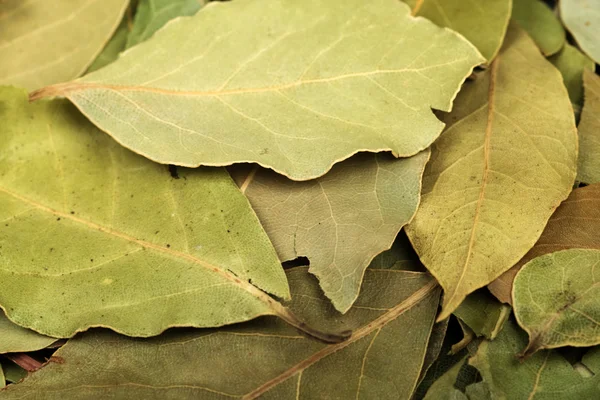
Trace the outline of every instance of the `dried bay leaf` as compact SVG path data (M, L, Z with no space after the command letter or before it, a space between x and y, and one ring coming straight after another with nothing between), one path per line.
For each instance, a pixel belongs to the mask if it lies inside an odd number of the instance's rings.
M513 298L513 305L518 323L529 335L529 343L522 354L527 357L539 350L568 346L586 347L600 344L600 275L596 275L595 269L600 263L600 250L586 249L570 249L540 256L530 261L521 268L514 281Z
M310 272L317 276L324 292L340 312L348 311L358 295L364 272L376 255L390 248L401 228L412 219L419 203L422 174L430 154L428 150L409 158L397 159L388 154L360 154L334 166L330 172L318 179L304 182L294 182L269 170L261 169L251 171L243 180L238 178L238 185L249 200L282 261L305 257L310 261Z
M549 56L559 52L565 43L566 39L566 33L560 21L547 4L540 0L513 0L512 19L515 21L528 33L538 46L544 55Z
M457 379L461 369L465 363L467 357L465 357L460 361L458 362L439 378L432 384L423 400L467 400L467 396L455 387L454 385Z
M600 0L560 0L559 5L561 18L566 28L573 36L581 49L597 63L600 63L600 42L598 39L600 36Z
M293 300L290 307L305 319L325 329L352 329L354 333L350 340L334 345L328 345L306 338L275 318L270 318L211 331L169 331L159 337L145 340L127 338L105 331L88 332L71 340L54 355L60 363L52 362L20 383L1 392L2 399L20 398L42 393L46 399L87 399L100 397L154 399L223 399L232 398L255 399L310 399L328 398L351 399L410 399L420 372L439 298L439 289L431 277L423 273L369 269L366 273L364 288L354 307L342 317L321 293L317 282L304 267L289 269L288 274ZM156 373L156 365L177 366Z
M18 89L5 88L0 91L0 109L3 121L0 148L0 232L0 304L13 322L49 336L67 337L93 326L104 326L131 336L152 336L172 326L218 326L247 320L262 315L276 315L304 330L310 330L265 291L285 299L290 297L285 275L273 248L249 204L223 169L179 170L179 179L172 179L166 169L124 149L89 123L65 100L28 104L26 93Z
M240 162L256 162L297 180L306 180L323 175L334 164L357 152L390 150L397 156L411 156L427 148L442 130L443 125L432 112L431 107L448 111L462 82L483 59L474 47L459 35L421 18L412 18L408 6L396 0L335 0L324 2L316 0L238 0L224 3L212 2L192 17L178 19L159 31L149 40L129 50L114 63L81 79L64 85L52 86L32 94L32 99L48 96L65 96L75 104L90 120L125 146L155 161L185 166L224 165Z
M567 200L563 202L549 220L541 236L535 245L516 265L493 282L488 286L491 292L501 301L507 303L512 303L511 293L514 277L523 265L529 261L541 255L567 249L577 248L594 249L600 249L600 185L596 184L574 190Z
M568 90L570 99L577 114L581 113L581 107L583 103L584 92L583 87L583 73L586 68L593 71L595 66L593 61L581 52L575 47L566 43L559 53L550 57L549 60L562 74L564 83ZM580 155L584 149L580 145Z
M489 339L493 340L501 330L504 323L510 314L512 308L500 303L488 293L483 290L478 290L468 296L454 312L455 315L471 329L478 336L483 336Z
M465 85L455 103L455 110L443 118L449 125L432 147L432 157L425 170L421 204L414 219L407 227L407 233L423 263L437 279L445 291L441 319L445 318L459 306L468 294L489 283L511 267L533 246L556 207L569 195L575 178L577 153L577 138L572 108L560 74L539 52L534 43L521 28L512 23L503 48L489 69L474 81Z
M116 60L121 52L126 49L127 38L130 32L129 25L128 16L125 16L121 22L113 36L93 62L88 68L87 73L95 71L111 63Z
M5 0L0 2L0 85L17 85L32 90L49 85L74 79L81 75L98 55L118 25L128 3L128 0L92 0L77 2L69 0L37 1Z
M0 312L0 354L15 352L27 352L39 350L45 348L57 340L47 336L41 335L35 332L21 327L9 321L1 310Z
M12 383L16 383L23 379L28 375L27 371L12 362L3 362L1 367L3 371L4 375L6 381Z
M463 35L476 46L489 63L496 55L501 48L511 15L512 0L419 0L413 6L413 14L427 18L439 26L446 27L458 32Z
M509 319L496 339L492 341L485 341L480 345L476 355L468 362L479 370L492 395L493 400L523 400L596 399L600 389L600 374L590 378L584 378L556 351L548 350L540 351L524 361L519 360L515 355L527 344L526 334L518 329L516 323Z
M585 99L580 122L578 126L580 142L580 151L577 180L589 184L594 183L600 183L600 77L591 70L584 70L583 75L585 90Z

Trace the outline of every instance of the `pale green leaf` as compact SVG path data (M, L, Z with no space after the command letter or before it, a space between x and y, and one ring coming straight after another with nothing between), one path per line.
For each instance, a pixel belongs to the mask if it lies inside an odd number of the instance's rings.
M30 330L21 327L9 321L1 310L0 312L0 354L14 352L28 352L43 349L56 341L56 339L42 335Z
M87 73L93 72L115 61L119 55L126 47L127 38L129 34L129 26L128 17L125 16L113 36L101 52L87 70Z
M512 19L518 23L533 39L544 55L549 56L559 52L565 43L566 39L566 33L561 23L557 17L544 1L540 0L513 0Z
M17 85L32 90L53 84L67 81L78 77L84 72L100 52L117 27L129 0L91 0L74 2L70 0L36 1L14 0L5 0L0 3L0 85Z
M559 53L550 57L549 60L562 74L564 83L567 88L571 101L576 112L580 113L583 102L584 93L583 86L583 73L586 68L593 71L595 66L593 61L581 52L575 47L566 43ZM580 151L584 150L580 146Z
M491 62L501 48L504 39L511 15L512 0L422 0L416 2L413 8L413 14L425 17L440 26L449 28L463 35L476 46L484 57Z
M282 305L267 295L265 291L283 298L290 298L286 279L274 249L247 201L223 169L179 170L179 179L171 179L166 167L151 162L124 149L88 122L65 99L28 104L25 91L6 88L0 91L0 113L3 121L0 160L0 304L13 322L50 336L68 337L91 326L105 326L134 337L155 335L172 326L218 326L247 320L262 315L277 315L305 329Z
M568 346L585 347L600 344L600 275L596 274L595 269L600 263L600 250L586 249L570 249L540 256L530 261L521 268L514 281L513 296L513 305L518 323L528 332L530 340L522 355L527 356L539 350Z
M596 184L576 189L572 192L567 200L563 202L549 220L541 236L535 245L516 265L493 282L488 286L491 292L501 301L507 303L512 303L512 289L514 277L523 265L529 261L541 255L566 249L579 248L596 249L600 250L600 185Z
M287 325L273 318L211 331L171 331L150 340L131 339L105 331L90 332L72 339L55 354L54 360L22 382L4 391L0 397L7 400L43 394L46 400L111 398L122 399L252 399L256 398L281 400L306 399L410 399L420 372L439 298L438 286L427 274L370 269L366 272L364 288L354 307L342 317L322 295L316 280L302 267L288 271L293 301L290 307L305 319L325 329L353 329L353 336L345 342L329 345L304 337Z
M585 96L584 104L579 125L580 150L577 180L590 184L593 183L600 183L600 77L591 70L585 70L583 73L584 78Z
M454 312L453 314L469 326L477 336L483 336L489 339L494 339L500 331L504 323L510 314L512 308L500 303L490 295L484 291L480 290L469 295Z
M556 207L569 195L575 178L577 154L577 137L572 108L560 74L541 54L533 42L520 27L512 24L500 53L487 71L465 85L455 103L455 110L443 119L449 125L433 146L431 159L425 171L421 204L414 219L407 227L407 232L422 262L441 284L445 292L441 319L445 318L459 306L468 294L489 283L511 267L533 246Z
M580 48L597 63L600 63L600 28L600 0L561 0L559 4L562 21L578 43Z
M424 19L411 17L409 8L398 0L330 0L237 0L230 2L212 2L192 17L175 20L147 41L129 50L111 65L74 82L47 88L32 94L32 99L55 95L66 96L94 123L127 147L155 161L185 166L224 165L240 162L256 162L297 180L306 180L323 175L334 164L357 152L390 150L397 156L411 156L427 148L444 127L430 108L449 111L460 85L482 59L475 48L463 38Z
M485 341L481 344L477 353L469 362L479 370L491 393L491 398L495 400L546 400L581 399L590 400L597 399L600 392L600 375L590 378L583 378L558 352L549 350L541 351L523 361L514 356L527 344L527 335L518 329L516 323L509 319L501 332L494 341Z
M428 150L409 158L397 159L388 154L361 154L334 166L330 172L321 178L305 182L294 182L269 170L252 170L243 180L238 178L238 185L249 200L282 261L292 260L302 256L310 260L310 272L317 276L325 294L339 311L346 312L357 298L365 270L376 255L390 248L401 228L412 219L419 203L423 171L430 155Z
M423 400L467 400L467 396L454 386L461 369L465 363L466 357L457 363L433 383Z

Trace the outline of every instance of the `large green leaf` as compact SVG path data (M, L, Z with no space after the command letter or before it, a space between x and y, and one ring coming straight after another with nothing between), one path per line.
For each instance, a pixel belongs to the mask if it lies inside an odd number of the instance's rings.
M421 18L412 18L408 6L396 0L330 0L237 0L232 2L209 4L194 16L175 20L147 41L129 50L113 64L74 82L46 88L32 95L32 99L47 96L66 96L94 123L127 147L155 161L186 166L221 165L250 161L269 167L296 180L305 180L323 175L335 163L357 152L390 150L397 156L411 156L428 147L444 126L434 115L430 107L448 111L462 82L482 60L476 49L459 35Z
M69 0L39 1L5 0L0 3L0 85L12 84L25 87L30 90L73 79L81 75L98 55L117 27L129 0L92 0L76 2Z
M483 56L489 61L493 59L501 48L511 15L512 0L422 0L416 2L413 8L413 14L427 18L440 26L447 27L462 34L477 47Z
M560 15L566 27L571 33L579 45L580 48L597 63L600 63L600 42L598 39L600 36L600 0L561 0L559 3L560 11Z
M596 184L574 190L566 201L564 201L552 216L535 246L512 268L489 285L491 291L501 302L512 303L512 287L515 275L525 263L541 255L567 249L577 248L594 249L600 249L600 185Z
M515 278L513 292L513 305L517 321L528 332L530 340L523 354L527 356L541 349L574 346L582 347L600 344L600 276L596 276L595 269L600 263L600 250L582 249L570 249L540 256L524 265Z
M575 178L577 154L577 137L572 108L560 74L539 52L532 40L514 23L509 30L503 49L486 72L464 86L455 104L455 110L443 118L449 125L433 146L431 160L425 171L421 204L414 219L407 227L407 232L422 262L437 279L445 290L442 320L459 306L468 294L492 281L515 264L534 244L554 210L569 195Z
M5 315L0 310L0 354L14 352L27 352L39 350L45 348L57 340L57 339L42 335L16 325L7 319Z
M0 263L0 304L13 322L50 336L68 337L91 326L105 326L129 335L140 336L155 335L172 326L218 326L247 320L262 315L277 315L306 330L286 309L263 291L289 299L286 278L274 249L247 201L223 169L179 170L179 179L172 179L165 167L151 162L124 149L89 123L66 100L44 101L38 104L28 104L25 91L6 88L0 91L0 111L3 122L0 145Z
M92 399L96 398L141 399L224 399L232 398L260 399L410 399L420 373L439 298L438 286L426 273L368 269L364 288L354 307L345 316L340 316L322 295L315 279L303 267L290 270L288 275L294 300L291 307L304 318L326 329L352 329L354 333L348 341L328 346L300 335L288 326L273 318L212 331L171 331L150 340L130 339L105 331L90 332L71 340L57 352L49 364L22 382L0 393L1 399L17 399L43 393L45 399ZM156 366L169 366L158 370Z
M588 184L595 183L600 183L600 77L590 70L583 71L585 91L585 99L580 122L578 127L580 140L580 153L577 179Z
M549 60L562 74L564 83L568 90L570 99L577 114L581 111L581 107L583 104L583 73L586 68L593 71L595 66L593 61L581 52L575 47L566 43L559 53L550 57ZM580 152L585 149L580 148Z
M243 180L238 178L238 183L256 212L282 261L304 256L310 260L310 272L317 276L324 291L339 311L346 312L358 296L365 269L376 255L390 248L401 228L412 219L419 203L422 174L430 154L428 150L410 158L396 159L389 155L360 154L335 166L329 173L319 179L305 182L293 182L269 170L252 170Z
M514 356L527 344L526 334L518 329L517 325L510 319L500 334L494 341L485 341L481 344L475 357L470 360L470 364L478 369L490 389L493 400L528 400L597 399L600 392L600 374L590 378L583 378L558 352L549 350L540 351L524 361Z
M550 8L541 0L513 0L512 19L518 23L532 38L536 43L544 55L548 56L559 52L565 43L566 39L566 33L560 21Z

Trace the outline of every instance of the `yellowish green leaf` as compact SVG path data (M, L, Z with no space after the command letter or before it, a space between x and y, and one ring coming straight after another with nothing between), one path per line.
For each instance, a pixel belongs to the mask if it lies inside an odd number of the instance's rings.
M438 27L424 19L411 17L409 8L398 0L330 0L237 0L232 2L212 2L192 17L175 20L147 41L126 52L113 64L73 82L46 88L33 94L32 99L48 96L66 96L95 124L125 146L155 161L185 166L224 165L241 162L257 162L297 181L320 177L334 164L358 152L391 150L396 156L411 156L427 148L442 130L443 124L434 115L431 108L449 111L461 84L475 66L483 61L476 49L458 34Z
M585 70L583 73L584 78L585 94L584 104L579 125L580 151L577 179L588 184L595 183L600 183L600 77L591 70Z
M527 356L539 350L568 346L586 347L600 344L600 275L595 271L600 262L600 250L584 249L569 249L537 257L523 266L515 278L513 292L513 305L518 323L528 332L530 340L522 355Z
M513 24L509 30L503 49L487 71L464 86L455 104L455 111L443 117L448 127L432 147L432 155L425 171L421 204L414 219L407 227L407 233L423 263L441 284L445 292L441 319L445 318L459 306L468 294L489 283L511 267L535 244L552 213L571 191L576 172L577 138L572 108L560 74L539 52L534 43L521 28Z
M14 352L28 352L43 349L57 340L47 336L41 335L35 332L21 327L13 323L0 311L0 354Z
M559 53L550 57L549 60L562 74L564 83L568 90L570 99L577 114L581 113L581 107L583 104L583 73L586 68L593 71L595 66L593 61L581 52L575 47L566 43ZM580 151L584 150L580 146Z
M317 282L303 267L288 271L293 301L290 307L306 320L325 329L352 329L354 333L350 339L341 343L329 345L299 335L295 330L273 318L211 331L170 331L150 340L131 339L105 331L90 332L73 339L58 351L47 366L32 374L25 381L2 392L0 398L8 400L44 393L45 399L92 399L96 398L139 399L285 399L410 399L420 373L439 298L439 288L427 274L410 272L369 269L366 274L364 288L354 307L342 317L322 295ZM171 366L157 372L156 365Z
M103 48L117 27L129 0L91 0L74 2L70 0L36 1L6 0L0 2L0 85L17 85L32 90L53 84L67 81L78 77L86 70Z
M548 6L548 5L541 0L513 0L512 19L518 23L533 39L544 55L549 56L559 52L565 43L566 39L566 33L561 23L558 18Z
M238 180L239 186L250 202L282 261L305 257L310 260L310 272L317 276L324 292L338 310L344 313L350 308L358 295L365 270L376 255L390 248L401 228L412 219L419 203L422 175L430 154L428 150L409 158L397 159L388 154L360 154L335 166L329 173L318 179L305 182L294 182L268 170L253 170L243 179Z
M489 339L494 339L500 331L504 323L510 314L511 307L500 303L490 295L481 289L469 295L454 312L454 315L470 327L477 336L483 336Z
M578 43L580 48L597 63L600 63L600 35L600 0L561 0L559 4L562 21Z

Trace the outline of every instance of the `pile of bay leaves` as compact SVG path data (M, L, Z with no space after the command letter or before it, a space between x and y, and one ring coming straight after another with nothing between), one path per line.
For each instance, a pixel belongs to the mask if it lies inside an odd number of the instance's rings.
M197 0L1 0L0 5L0 383L0 399L471 399L600 399L600 75L600 0L235 0L209 3Z

